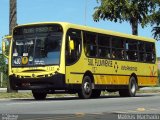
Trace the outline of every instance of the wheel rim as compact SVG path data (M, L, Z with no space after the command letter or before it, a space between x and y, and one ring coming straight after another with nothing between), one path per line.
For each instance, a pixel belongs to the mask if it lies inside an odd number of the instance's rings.
M91 87L89 82L85 82L84 85L84 91L87 95L88 94L91 92Z
M136 89L136 86L134 82L132 82L131 87L131 92L134 93L135 93Z

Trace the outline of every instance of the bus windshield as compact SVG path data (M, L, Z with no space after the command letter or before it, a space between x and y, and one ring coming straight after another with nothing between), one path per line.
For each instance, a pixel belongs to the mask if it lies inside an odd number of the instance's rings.
M38 25L35 26L19 27L15 29L13 33L13 37L12 62L12 66L30 66L49 65L58 65L60 60L60 50L61 46L62 38L63 33L62 28L60 25L46 25L36 26Z

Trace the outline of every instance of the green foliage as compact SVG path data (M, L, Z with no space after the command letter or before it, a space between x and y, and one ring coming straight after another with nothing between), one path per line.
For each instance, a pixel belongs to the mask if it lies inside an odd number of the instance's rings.
M138 35L138 24L139 24L143 27L145 27L146 24L150 22L148 15L154 13L154 12L156 9L156 5L154 0L113 0L98 0L96 1L100 3L100 6L96 7L95 6L95 11L93 15L93 18L96 22L100 20L100 19L104 20L108 20L116 22L121 22L119 23L126 21L130 23L132 27L132 34Z
M160 39L160 27L158 26L157 26L153 28L152 31L155 39L158 40Z
M3 79L2 88L6 88L8 83L8 75L7 74L3 74Z
M6 62L4 57L1 53L0 56L0 72L5 72L7 69Z
M158 74L159 82L159 87L160 85L160 70L158 70Z
M160 1L158 1L160 0L156 1L157 7L157 11L156 11L151 15L149 16L151 20L151 24L155 26L155 28L154 26L152 31L155 39L160 40Z
M3 72L3 83L2 87L6 87L7 86L8 76L8 65L6 64L6 60L2 54L0 54L0 72Z

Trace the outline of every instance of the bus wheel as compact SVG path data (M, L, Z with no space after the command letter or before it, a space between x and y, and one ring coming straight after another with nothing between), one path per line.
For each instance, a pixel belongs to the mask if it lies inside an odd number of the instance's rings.
M78 93L79 98L86 99L90 98L92 94L92 85L91 80L89 76L85 76L83 79L83 81L81 87L81 88Z
M92 98L96 98L100 97L101 93L101 90L92 90L92 95L91 96Z
M134 97L136 95L137 87L138 87L135 77L132 76L130 79L129 84L127 89L119 90L119 93L121 97Z
M47 95L48 94L44 92L40 92L32 90L33 98L34 96L35 100L45 100Z

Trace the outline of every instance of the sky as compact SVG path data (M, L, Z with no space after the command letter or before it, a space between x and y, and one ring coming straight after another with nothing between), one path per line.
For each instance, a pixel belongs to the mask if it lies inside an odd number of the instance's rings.
M130 34L132 34L132 32L130 24L126 22L119 24L121 23L116 23L108 21L104 21L102 20L99 22L94 22L92 16L94 12L94 8L98 5L97 0L17 0L17 23L19 24L23 24L37 22L49 22L53 21L64 22L68 22L81 25L85 25L97 28L101 28L103 29L115 31ZM0 0L0 38L2 39L3 36L8 34L9 32L9 0ZM151 33L152 27L148 26L143 29L139 26L139 30L138 31L140 36L148 37L153 38L152 31ZM156 42L157 54L158 57L160 57L160 48L158 49L159 45L160 47L160 42ZM1 39L0 41L0 47L1 45Z

